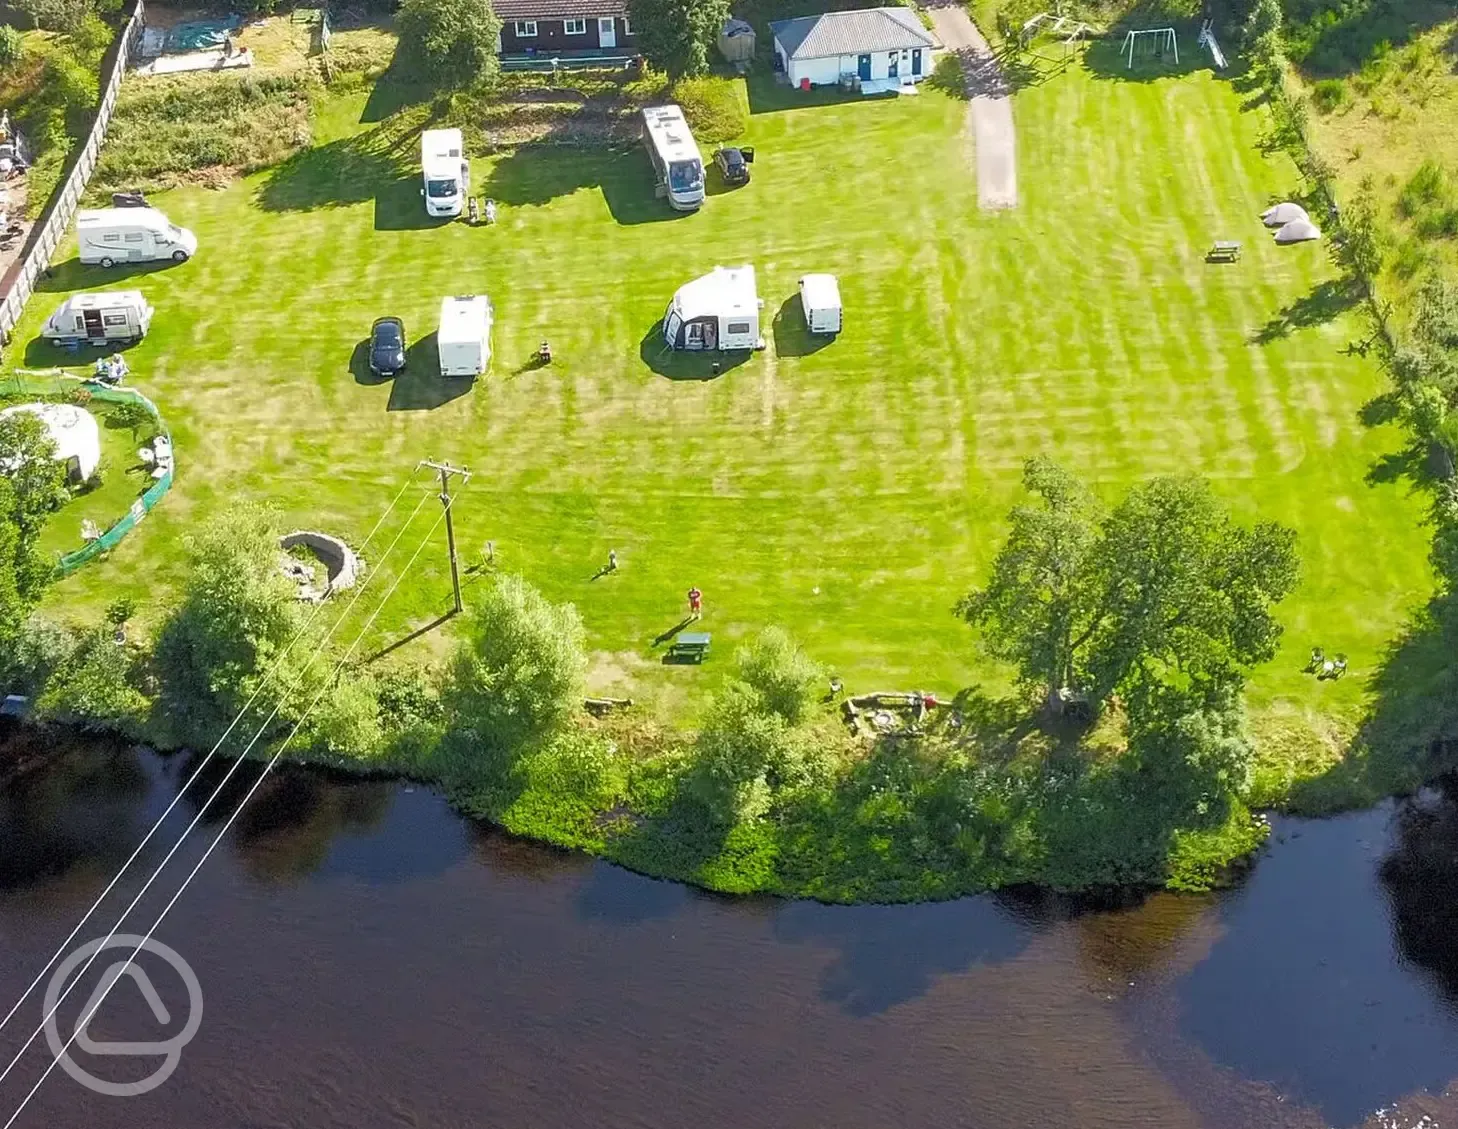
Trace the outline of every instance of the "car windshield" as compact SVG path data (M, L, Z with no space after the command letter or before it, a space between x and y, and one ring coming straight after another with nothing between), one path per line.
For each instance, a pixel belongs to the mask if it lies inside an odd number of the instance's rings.
M742 154L737 150L727 150L723 153L725 164L732 169L737 169L744 164Z
M670 167L669 178L669 186L672 191L685 191L700 188L703 182L702 165L697 161L681 161L673 163Z
M426 182L426 189L429 196L435 198L450 197L455 195L457 191L455 179L431 179Z
M176 225L172 224L168 224L168 232L171 238L175 241L180 241L182 238L182 230Z
M395 323L387 322L377 326L375 330L375 337L377 345L384 346L397 345L401 339L400 327Z

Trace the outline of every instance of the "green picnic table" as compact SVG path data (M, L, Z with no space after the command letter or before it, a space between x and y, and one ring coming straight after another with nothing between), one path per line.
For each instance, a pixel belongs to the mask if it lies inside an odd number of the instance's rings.
M711 635L704 632L680 633L669 647L668 657L696 663L702 662L710 647Z

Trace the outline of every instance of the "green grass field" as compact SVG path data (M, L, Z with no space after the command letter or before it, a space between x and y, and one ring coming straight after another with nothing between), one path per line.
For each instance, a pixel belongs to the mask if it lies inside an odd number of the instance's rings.
M295 522L360 538L420 457L451 458L476 472L459 503L457 528L470 559L491 538L500 564L581 607L593 647L593 690L652 699L691 715L719 678L733 643L768 623L782 624L857 690L999 683L950 607L985 574L1028 455L1051 453L1115 496L1140 477L1188 471L1209 476L1245 519L1278 519L1300 530L1304 582L1285 608L1286 650L1252 680L1251 703L1266 716L1355 718L1367 675L1429 584L1419 503L1401 485L1367 481L1402 440L1396 429L1364 430L1357 411L1382 385L1376 364L1341 352L1362 328L1331 296L1334 270L1320 246L1277 249L1261 233L1258 211L1296 189L1295 169L1258 151L1263 118L1209 72L1131 80L1078 68L1016 97L1021 205L1011 214L980 214L962 131L966 104L930 90L915 98L804 105L755 87L746 137L759 151L753 183L680 218L655 199L643 153L534 148L474 162L475 190L503 204L498 227L428 224L418 201L413 139L367 121L367 93L334 99L320 112L315 149L226 189L178 188L157 201L202 242L194 262L133 277L159 311L150 337L129 353L135 383L162 406L180 452L176 489L113 556L56 586L54 605L97 610L123 590L165 594L182 576L181 537L198 517L243 495L270 498ZM706 365L664 357L653 329L675 287L712 265L755 263L771 348L709 380ZM468 391L430 377L426 357L392 385L363 378L356 350L376 315L401 315L413 341L432 332L441 295L486 291L497 310L493 371ZM663 667L651 640L679 620L688 586L702 587L720 661L701 668ZM795 279L810 269L838 272L847 311L845 333L818 349L796 328ZM442 552L429 552L378 626L381 642L432 619L450 602ZM62 260L15 338L25 344L65 291L122 285L122 277ZM1352 677L1324 684L1298 673L1312 644L1350 655ZM1214 239L1244 241L1240 264L1211 267L1202 258ZM12 352L8 365L55 363L50 349L35 342ZM590 580L612 546L622 561L616 576ZM544 336L556 352L550 368L527 365Z

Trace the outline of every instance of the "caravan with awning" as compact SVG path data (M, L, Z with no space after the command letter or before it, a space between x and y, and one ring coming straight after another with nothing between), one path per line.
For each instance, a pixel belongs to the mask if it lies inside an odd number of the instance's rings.
M759 328L760 311L763 305L757 294L754 267L748 264L736 268L715 267L713 271L680 287L670 303L663 319L664 338L670 348L683 350L724 351L757 349L765 347Z

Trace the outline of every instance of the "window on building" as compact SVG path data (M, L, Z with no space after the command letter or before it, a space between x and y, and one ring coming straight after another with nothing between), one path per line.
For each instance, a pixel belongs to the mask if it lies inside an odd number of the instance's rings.
M623 31L625 36L631 36L634 34L630 18L625 15L622 20L623 24Z
M538 36L538 30L537 21L533 20L523 21L515 21L514 27L515 35L519 38L529 38Z
M585 19L566 19L564 22L564 33L568 35L582 35L586 34L587 27Z

